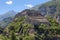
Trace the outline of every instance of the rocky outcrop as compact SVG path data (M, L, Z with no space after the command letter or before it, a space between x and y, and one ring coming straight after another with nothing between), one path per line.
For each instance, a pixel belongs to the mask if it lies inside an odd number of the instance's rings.
M25 10L24 10L16 15L15 18L20 17L18 16L22 17L20 16L25 16L27 20L25 20L29 23L34 24L40 24L41 23L48 24L48 20L42 15L41 14L39 11L31 10L27 9Z

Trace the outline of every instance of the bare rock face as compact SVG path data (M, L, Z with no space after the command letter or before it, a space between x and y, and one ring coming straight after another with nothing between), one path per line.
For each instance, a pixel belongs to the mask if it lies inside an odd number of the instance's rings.
M39 11L32 10L26 9L16 15L16 17L21 16L27 16L25 15L32 16L36 16L41 15Z
M25 16L27 20L25 21L32 24L40 24L41 23L48 24L48 20L42 15L41 14L39 11L31 10L27 9L25 10L24 10L16 15L15 18Z

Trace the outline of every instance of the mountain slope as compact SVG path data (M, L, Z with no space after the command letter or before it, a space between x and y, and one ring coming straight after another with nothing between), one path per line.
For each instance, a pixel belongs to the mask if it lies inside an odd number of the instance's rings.
M13 19L17 13L18 12L12 11L10 11L0 16L0 27L4 28L5 27L11 22L13 21Z
M56 0L58 1L50 1L41 5L38 5L32 8L32 10L40 11L42 15L51 15L52 16L56 14L59 15L60 13L60 1Z
M35 10L40 12L43 16L47 17L51 16L50 17L56 20L58 21L56 22L60 22L60 0L55 0L57 1L53 0L48 2L47 2L41 5L37 5L29 10Z
M16 15L15 18L15 19L19 17L25 16L26 17L26 21L24 21L29 23L36 24L40 23L38 24L43 23L48 23L48 20L42 15L40 15L42 14L38 11L27 9L24 10Z
M42 23L47 24L49 23L47 23L48 21L44 16L40 14L40 12L33 10L25 9L27 10L24 10L16 15L13 22L8 25L5 30L8 30L6 31L9 35L10 36L12 32L16 33L14 34L18 36L15 36L19 38L20 39L28 40L26 39L31 40L32 39L33 40L38 40L36 39L41 40L54 40L58 39L60 40L60 39L59 39L60 37L57 35L60 35L59 33L60 33L59 31L60 29L59 30L60 26L58 23L57 25L57 22L52 19L53 20L50 19L51 26L50 24L50 26L41 24ZM40 24L39 23L42 25L37 25L35 24ZM20 38L21 35L22 38ZM57 34L56 35L56 33L57 33ZM31 37L32 37L33 38L31 38ZM59 37L59 38L58 38L58 37Z
M18 13L14 11L10 11L2 15L0 15L0 20L4 20L2 19L9 17L13 17Z

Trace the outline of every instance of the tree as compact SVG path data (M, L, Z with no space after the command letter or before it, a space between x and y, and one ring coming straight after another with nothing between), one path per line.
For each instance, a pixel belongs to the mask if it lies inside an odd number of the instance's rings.
M11 40L17 40L16 37L15 33L13 31L11 34Z

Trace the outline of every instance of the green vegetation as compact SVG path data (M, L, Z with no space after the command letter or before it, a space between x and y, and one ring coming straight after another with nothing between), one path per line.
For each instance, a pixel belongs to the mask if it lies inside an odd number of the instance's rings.
M29 23L24 23L24 22L26 20L25 17L21 17L20 18L19 17L15 19L12 23L9 24L8 26L5 28L5 30L3 30L4 31L4 33L6 33L6 34L1 34L0 37L1 40L49 40L49 39L53 39L56 38L60 36L60 32L59 32L60 31L60 25L54 19L49 18L49 21L51 24L50 26L47 25L46 24L41 24L42 25L34 26L32 24L29 24ZM20 28L22 28L20 29ZM34 29L32 30L32 29ZM36 27L36 28L35 27ZM33 30L34 30L34 31ZM33 32L32 31L33 31ZM32 33L31 33L32 32Z

